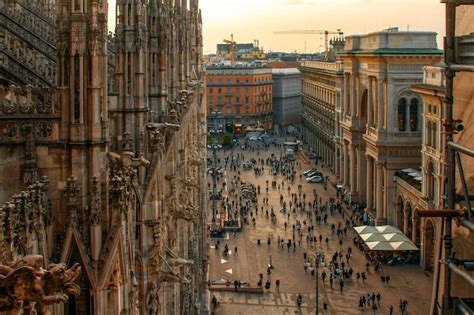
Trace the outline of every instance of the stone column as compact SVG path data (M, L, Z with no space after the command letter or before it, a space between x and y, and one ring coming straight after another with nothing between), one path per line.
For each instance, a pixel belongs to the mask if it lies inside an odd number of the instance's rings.
M377 81L377 129L382 130L384 127L384 123L385 105L386 105L384 101L385 97L384 96L383 81L380 77Z
M367 162L367 189L366 193L367 199L367 208L368 210L372 210L373 206L373 173L374 169L373 160L371 156L367 154L366 156Z
M355 117L356 113L357 114L356 108L356 104L357 86L357 79L355 75L353 74L352 74L350 87L351 95L350 103L351 113L351 117Z
M365 155L365 151L362 147L358 147L357 152L357 184L359 196L359 200L362 200L365 195L367 187L368 178L366 178L367 169L366 171L367 164Z
M343 163L344 167L343 172L344 186L348 186L349 184L349 164L348 149L348 145L345 141L344 144L343 149L344 147L343 154Z
M385 219L383 215L384 206L383 203L383 166L382 162L378 161L376 161L376 178L377 176L376 183L376 225L382 225L385 223Z
M368 84L367 103L367 126L369 127L373 125L373 121L372 120L373 118L371 112L372 114L372 109L373 105L372 100L372 79L369 75L368 80Z
M349 88L349 86L348 73L345 73L344 76L344 88L343 93L344 91L343 108L343 115L347 115L348 109L349 97L348 99L349 93L348 94Z
M356 165L356 152L355 147L352 143L350 146L350 182L351 192L351 196L357 193L358 187L357 189Z

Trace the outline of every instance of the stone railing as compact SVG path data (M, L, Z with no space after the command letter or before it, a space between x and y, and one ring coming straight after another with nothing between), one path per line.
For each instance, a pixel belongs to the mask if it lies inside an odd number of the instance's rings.
M56 94L54 89L44 89L34 88L30 86L22 87L18 87L14 85L10 85L8 88L0 87L0 119L13 119L18 118L19 115L27 115L34 119L42 116L40 115L58 115L59 113L56 102Z
M333 72L342 73L344 68L343 67L343 63L339 61L334 62L316 61L303 61L301 64L302 67L312 68L316 69L329 71Z

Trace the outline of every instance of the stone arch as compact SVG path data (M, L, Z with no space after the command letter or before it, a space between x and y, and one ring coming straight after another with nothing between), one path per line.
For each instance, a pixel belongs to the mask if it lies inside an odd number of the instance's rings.
M396 224L399 229L403 231L403 227L404 223L403 219L404 217L404 211L405 207L403 195L400 194L397 198L396 217Z
M435 226L432 220L428 219L425 223L424 232L424 246L423 250L424 260L424 269L428 271L434 271L434 264L436 251L435 246L435 239L436 235L435 230Z

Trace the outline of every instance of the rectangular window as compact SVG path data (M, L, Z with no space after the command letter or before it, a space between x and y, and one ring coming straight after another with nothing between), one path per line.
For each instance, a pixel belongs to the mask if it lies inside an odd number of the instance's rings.
M209 93L212 94L213 92L213 88L209 88Z

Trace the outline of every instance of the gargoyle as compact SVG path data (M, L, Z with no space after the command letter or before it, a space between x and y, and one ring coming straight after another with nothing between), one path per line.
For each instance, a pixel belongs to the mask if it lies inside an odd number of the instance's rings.
M41 313L44 313L44 305L68 302L69 295L79 296L80 292L80 288L74 282L81 273L81 269L78 263L68 270L65 264L50 264L45 271L41 266L43 262L43 257L38 255L26 256L11 267L0 265L0 311L7 311L20 310L25 300L32 302L39 302L41 309Z
M141 166L146 166L151 165L149 161L142 157L136 159L133 152L125 151L120 155L116 153L112 152L108 152L107 154L111 162L116 170L126 170L135 169Z

